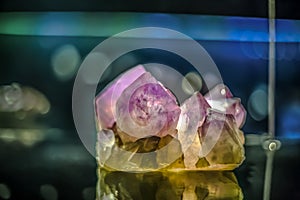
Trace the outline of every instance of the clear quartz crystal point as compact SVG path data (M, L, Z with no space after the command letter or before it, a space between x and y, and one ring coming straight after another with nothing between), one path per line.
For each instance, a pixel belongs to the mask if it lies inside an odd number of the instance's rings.
M112 147L113 147L115 142L115 138L114 134L112 130L101 130L100 132L99 130L98 137L98 156L102 159L99 159L101 165L103 166L105 162L111 155Z
M208 108L210 107L202 95L198 92L195 92L190 98L185 101L181 107L181 111L180 120L177 127L178 131L178 138L181 143L184 154L184 163L187 168L195 168L197 163L199 159L200 143L199 136L197 133L198 128L201 127L206 117Z
M242 104L240 99L233 96L229 89L225 85L221 84L220 84L216 86L205 95L205 99L206 99L210 106L221 111L225 112L234 116L238 127L242 127L245 121L246 111Z

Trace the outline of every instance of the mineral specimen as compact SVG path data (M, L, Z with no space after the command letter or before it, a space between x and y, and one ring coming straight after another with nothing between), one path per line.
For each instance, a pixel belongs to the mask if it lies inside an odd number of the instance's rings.
M240 165L244 159L244 136L239 128L244 124L246 112L241 103L240 99L234 97L228 88L222 84L218 85L203 96L200 92L196 92L179 107L175 96L140 65L122 74L102 91L95 100L96 117L99 131L97 149L100 166L111 169L135 171L151 171L159 169L174 170L231 170ZM189 195L188 187L184 194Z

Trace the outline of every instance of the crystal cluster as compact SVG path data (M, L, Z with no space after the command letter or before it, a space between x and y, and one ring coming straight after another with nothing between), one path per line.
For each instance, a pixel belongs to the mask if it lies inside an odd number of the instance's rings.
M96 120L99 132L98 133L97 153L100 166L113 169L129 171L144 171L160 169L177 170L231 170L241 164L244 159L244 135L240 129L245 121L246 112L241 103L239 98L235 98L227 87L222 84L218 85L203 96L200 92L196 92L189 98L184 101L180 107L177 102L176 98L170 90L165 87L140 65L122 74L104 89L95 99Z

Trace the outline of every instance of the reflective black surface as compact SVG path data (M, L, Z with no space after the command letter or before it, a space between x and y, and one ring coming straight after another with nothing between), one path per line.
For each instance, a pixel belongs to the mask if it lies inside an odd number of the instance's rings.
M7 142L1 141L0 150L1 163L0 170L0 184L4 184L10 189L10 199L44 199L45 192L41 188L49 185L55 188L55 192L49 190L48 196L56 192L59 199L95 199L97 177L96 168L96 161L84 148L78 141L78 139L75 139L71 142L41 142L30 147L18 142ZM271 199L298 199L300 194L298 188L298 181L300 177L298 171L300 164L299 159L300 145L300 141L283 141L282 148L276 154L274 160L274 167L272 183ZM264 152L260 146L246 146L246 159L244 163L234 171L245 199L262 199L264 172L266 158ZM135 177L136 174L125 173L124 177L121 172L114 175L113 181L117 181L124 182L126 188L130 188L132 184L128 182L126 176ZM203 177L198 180L200 185L207 183ZM148 197L154 194L141 193ZM183 180L181 176L180 180Z

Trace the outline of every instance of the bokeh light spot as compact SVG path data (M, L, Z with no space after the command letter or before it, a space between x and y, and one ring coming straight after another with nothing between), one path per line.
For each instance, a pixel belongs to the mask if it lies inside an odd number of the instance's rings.
M94 200L96 195L95 196L95 191L96 191L95 187L87 187L83 189L82 194L84 200Z
M57 200L58 198L58 194L56 189L53 185L47 184L43 185L40 188L40 192L42 196L45 200Z
M184 92L188 94L192 94L197 91L200 91L202 87L202 79L197 73L193 72L188 72L182 80L182 88Z
M3 199L9 199L11 195L10 191L7 185L6 184L2 184L1 182L0 187L0 197Z
M248 102L248 110L250 115L254 120L259 121L263 120L267 115L268 111L268 104L267 99L268 97L266 91L262 89L256 89L250 96Z
M73 77L76 72L81 60L80 55L76 47L68 44L60 47L56 49L52 56L51 62L52 64L53 70L58 79L63 80L68 80Z
M85 83L90 84L97 84L98 82L94 80L99 80L98 74L94 72L99 68L106 68L106 69L111 71L111 67L106 67L110 62L109 58L104 54L99 52L93 52L89 54L88 55L85 60L87 66L89 66L89 70L85 70L83 74L82 75L85 82Z

